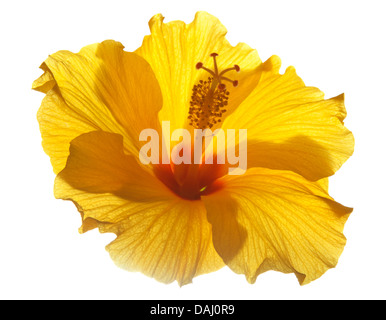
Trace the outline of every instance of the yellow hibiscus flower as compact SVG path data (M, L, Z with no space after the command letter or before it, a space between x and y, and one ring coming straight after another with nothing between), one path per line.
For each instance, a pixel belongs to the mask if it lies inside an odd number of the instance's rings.
M142 46L134 52L126 52L120 42L108 41L84 47L79 53L60 51L49 56L42 66L44 74L33 83L33 88L46 94L38 113L44 151L49 155L56 176L54 192L57 198L73 201L82 216L81 233L97 227L102 232L113 232L118 237L106 247L114 262L122 268L143 273L165 283L176 281L181 285L190 283L195 276L215 271L226 265L235 272L243 274L252 284L260 273L271 270L295 274L302 285L320 277L327 270L335 266L346 242L343 232L344 225L352 210L336 202L329 196L327 178L335 173L353 152L354 144L353 136L343 123L346 113L343 94L327 100L319 89L306 86L291 67L280 75L280 59L275 55L263 63L255 50L243 43L232 47L225 38L226 30L216 17L199 11L190 25L179 21L164 23L162 15L156 15L149 22L151 35L145 37ZM152 128L161 134L164 121L170 122L170 131L182 128L192 133L194 129L247 130L247 169L242 175L228 175L230 164L142 163L138 154L145 143L138 138L144 129Z

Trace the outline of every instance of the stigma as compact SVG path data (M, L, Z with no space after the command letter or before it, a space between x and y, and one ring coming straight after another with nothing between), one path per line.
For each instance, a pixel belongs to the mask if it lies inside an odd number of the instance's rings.
M226 112L230 93L227 89L225 82L230 82L235 88L238 84L238 80L232 80L224 76L225 73L233 70L237 72L241 71L238 64L219 72L216 59L218 55L217 53L212 53L214 68L213 70L206 68L201 61L196 64L196 69L202 69L209 73L210 76L205 80L200 80L198 84L193 86L188 119L191 126L198 129L204 129L211 128L218 123L221 122L222 115Z

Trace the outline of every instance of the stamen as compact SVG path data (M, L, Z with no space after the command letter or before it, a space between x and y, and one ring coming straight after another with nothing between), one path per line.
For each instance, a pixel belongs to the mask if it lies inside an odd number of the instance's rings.
M231 82L234 87L238 86L238 81L229 79L229 78L223 76L226 72L233 71L240 72L240 68L237 64L230 68L225 69L219 74L216 58L219 54L213 53L209 56L213 57L214 70L211 70L205 67L201 61L196 64L196 69L202 69L211 74L207 81L200 80L198 85L194 85L190 103L189 115L188 118L190 123L193 127L202 129L211 128L217 123L221 122L221 117L227 110L225 109L228 104L229 95L230 93L226 89L226 85L221 81L226 81Z

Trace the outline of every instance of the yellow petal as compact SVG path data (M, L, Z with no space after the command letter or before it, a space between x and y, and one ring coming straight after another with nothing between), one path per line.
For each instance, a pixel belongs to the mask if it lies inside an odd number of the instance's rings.
M113 232L117 234L117 239L107 246L108 251L117 265L130 271L139 271L162 282L167 283L177 280L180 286L190 283L195 276L215 271L225 265L213 247L211 225L207 222L205 207L201 201L192 201L177 199L173 201L169 200L156 203L149 203L146 210L137 212L119 223L104 225L99 229L103 232Z
M42 67L47 73L34 82L33 88L44 91L52 85L52 76L57 86L57 90L64 102L57 107L51 98L49 105L46 105L47 101L43 101L41 113L50 113L51 120L61 115L65 104L67 108L67 115L83 122L83 127L88 126L101 130L121 134L125 140L125 147L128 151L137 154L139 146L139 133L146 128L158 129L157 113L162 108L162 96L156 79L149 65L145 60L134 53L124 52L122 44L111 40L85 47L77 54L67 51L60 51L50 56L44 63ZM41 125L42 134L46 135L47 127ZM56 126L54 122L50 126L51 131ZM69 140L64 142L68 148ZM48 80L48 84L43 81Z
M43 63L40 67L44 72L40 77L33 82L32 88L35 90L45 93L49 92L56 84L55 80L52 74L45 64Z
M49 155L55 174L57 174L65 167L69 151L70 142L76 137L86 132L98 130L97 126L87 122L75 112L67 106L56 86L47 92L47 94L43 100L37 116L40 128L42 139L42 145L45 152Z
M58 176L70 184L73 188L92 193L113 193L131 199L142 199L145 193L149 197L149 190L166 190L166 187L138 162L134 156L125 154L123 146L123 137L117 134L100 131L93 131L79 136L72 141L70 145L70 154L68 157L66 167L60 172Z
M253 283L258 275L268 270L274 270L286 273L295 273L300 283L305 284L319 277L327 270L335 266L346 242L343 232L344 225L352 209L343 206L334 201L318 183L309 182L302 177L290 171L281 171L258 168L249 169L243 176L229 176L222 178L222 188L210 195L203 197L208 214L208 219L213 228L213 239L215 248L228 266L237 273L243 273L249 282Z
M224 263L215 250L213 245L211 225L207 221L205 208L200 201L188 201L175 197L166 197L162 195L158 197L150 197L141 201L131 201L110 193L90 193L75 189L59 176L55 181L56 198L73 201L82 215L83 221L79 231L83 233L96 227L102 232L114 232L118 237L106 247L114 262L120 267L129 271L138 271L159 281L169 283L175 280L181 285L190 283L194 277L216 271L223 267Z
M262 75L259 83L255 89L248 97L223 124L223 129L248 129L248 167L263 167L282 170L291 170L313 181L333 175L347 159L352 155L354 147L354 141L352 133L344 126L343 121L346 115L343 95L325 100L321 91L313 87L306 87L301 79L297 76L293 67L289 67L283 75L279 75L280 62L279 58L274 56L262 65Z
M208 78L209 74L202 70L197 70L195 65L200 62L212 69L214 60L210 57L210 53L218 53L218 66L220 70L239 65L241 69L240 74L235 71L229 72L229 78L239 80L239 86L235 88L228 86L230 93L229 113L251 92L258 80L260 74L256 73L256 68L262 63L256 51L252 49L246 44L240 43L233 48L225 38L227 31L217 18L205 12L198 12L193 22L189 24L179 21L163 23L164 17L159 14L153 17L149 23L151 35L145 37L142 45L136 52L147 60L154 71L161 88L164 100L163 107L159 115L160 121L171 121L171 131L188 126L187 120L190 100L193 87L199 80Z
M207 222L205 207L201 201L190 201L181 199L173 193L154 176L143 170L134 157L124 154L122 137L116 134L97 131L81 135L71 142L70 154L66 167L55 179L55 197L73 201L82 215L83 222L80 232L84 232L97 227L103 232L114 232L118 237L106 247L117 266L133 271L139 271L160 281L168 283L177 280L180 285L190 283L195 276L217 270L224 265L214 248L212 242L211 225Z

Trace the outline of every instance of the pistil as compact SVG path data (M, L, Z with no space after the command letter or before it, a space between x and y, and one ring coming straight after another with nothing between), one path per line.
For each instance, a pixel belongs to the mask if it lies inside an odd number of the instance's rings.
M224 76L227 72L232 71L240 72L240 67L237 65L219 72L216 58L219 55L216 53L212 53L214 70L209 69L204 66L202 62L198 62L196 65L196 69L202 69L209 73L210 75L206 81L200 80L198 84L194 85L190 103L189 115L188 118L192 127L199 129L211 128L218 123L221 122L222 115L227 111L226 107L228 103L230 92L226 88L224 81L229 82L235 87L239 84L237 80L232 80Z

